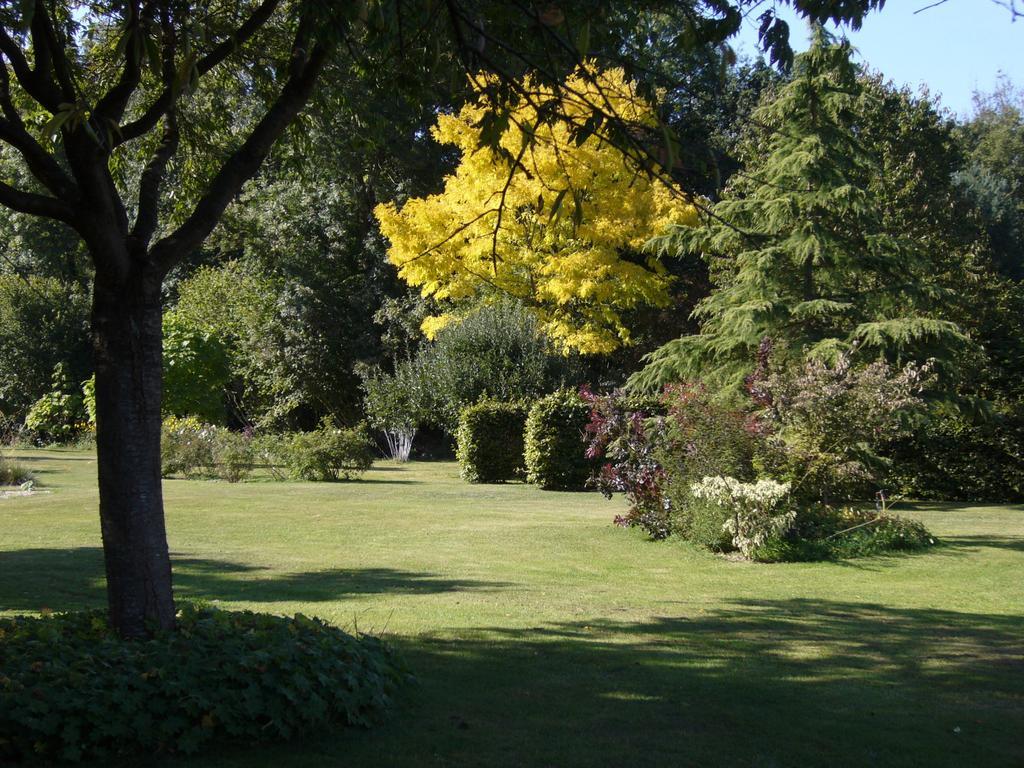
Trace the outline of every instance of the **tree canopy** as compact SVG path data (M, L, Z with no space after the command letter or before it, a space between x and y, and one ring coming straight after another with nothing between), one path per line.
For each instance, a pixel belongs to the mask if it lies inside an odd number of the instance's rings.
M696 209L594 132L592 104L604 102L631 124L656 128L653 110L621 70L609 70L592 77L568 77L561 92L527 77L517 103L495 129L501 133L495 147L486 146L483 117L487 108L481 100L463 107L457 114L441 116L433 132L439 142L455 145L462 157L456 172L445 179L443 193L376 208L382 232L390 241L389 259L398 267L400 277L438 301L461 301L496 293L514 296L537 310L547 335L560 347L587 352L607 352L630 338L619 312L644 303L661 304L668 299L666 274L656 258L637 256L647 240L671 224L695 223ZM423 327L430 336L448 321L444 316L429 318ZM478 92L487 87L487 78L477 81ZM562 107L554 113L550 104L557 99Z
M701 228L678 228L659 242L659 251L700 252L710 259L715 290L695 309L702 331L665 345L649 357L647 367L632 379L635 384L648 387L681 378L696 377L735 389L754 366L755 353L764 338L771 338L780 352L798 360L806 357L828 359L857 348L873 355L922 360L935 355L948 356L968 339L942 309L950 296L950 285L942 283L943 262L926 238L886 212L887 197L881 181L884 159L867 144L864 98L869 99L849 58L849 44L835 42L819 27L811 49L797 58L793 79L755 113L756 121L772 128Z

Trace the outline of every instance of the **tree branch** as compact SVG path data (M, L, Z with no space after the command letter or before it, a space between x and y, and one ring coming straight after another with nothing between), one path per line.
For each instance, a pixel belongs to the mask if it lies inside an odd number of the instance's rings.
M11 96L9 74L5 63L0 62L0 108L5 118L0 120L0 139L15 148L22 156L33 175L57 197L67 200L77 197L77 189L73 181L60 166L54 157L42 147L26 129L20 115L15 107Z
M35 7L30 28L35 60L34 74L46 82L51 83L57 92L61 93L64 102L73 103L77 100L77 90L74 84L64 45L57 37L45 0L36 0ZM56 82L50 74L51 68Z
M74 212L70 206L62 201L52 197L23 191L0 181L0 205L22 213L50 218L75 226Z
M172 102L165 117L165 125L162 140L141 175L136 220L130 235L134 248L146 249L158 225L159 195L168 164L177 151L180 135L178 126L176 105ZM170 87L175 77L175 63L177 52L177 39L169 10L165 5L161 10L161 25L163 37L163 67L162 76L165 86Z
M248 138L224 163L188 219L174 232L156 243L151 250L151 258L164 273L182 258L199 246L216 225L227 206L238 193L244 183L255 175L276 140L280 137L311 97L317 78L325 65L330 52L330 46L319 42L307 53L311 32L306 21L301 19L292 52L291 72L277 99L256 126Z
M265 0L237 30L197 62L196 66L200 77L206 74L248 41L263 27L280 4L282 0ZM114 142L115 147L140 137L155 127L161 118L171 107L177 95L172 86L165 86L162 92L140 117L122 126Z
M6 57L10 63L18 81L27 94L52 113L56 113L62 100L60 91L52 81L47 82L38 76L31 68L20 45L13 39L5 28L0 27L0 50Z
M114 125L120 122L129 100L141 81L142 63L141 46L135 44L132 38L141 34L141 12L138 0L134 0L127 5L128 21L124 34L126 39L124 65L117 83L102 97L98 101L93 111L96 117L105 120ZM147 8L151 8L153 3L147 3Z

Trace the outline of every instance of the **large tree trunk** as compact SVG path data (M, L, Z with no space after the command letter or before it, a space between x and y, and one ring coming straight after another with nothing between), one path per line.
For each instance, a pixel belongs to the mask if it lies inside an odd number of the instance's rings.
M92 319L96 375L96 421L99 497L110 619L122 637L142 637L157 629L172 629L175 616L162 496L160 454L162 349L160 279L142 269L128 279L110 281L97 274Z

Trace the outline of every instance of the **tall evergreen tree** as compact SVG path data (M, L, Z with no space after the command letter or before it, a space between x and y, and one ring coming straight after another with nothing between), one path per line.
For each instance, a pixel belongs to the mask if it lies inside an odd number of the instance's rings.
M955 324L944 318L940 308L949 295L937 273L934 251L922 240L894 226L871 182L880 172L880 163L861 139L857 111L865 96L846 41L837 42L818 26L810 50L796 59L794 78L754 114L754 122L769 129L765 139L751 144L746 172L738 173L721 201L713 206L705 227L679 227L656 243L659 250L680 255L699 253L709 260L715 290L694 310L702 332L670 342L647 357L647 367L633 377L631 384L648 389L670 380L699 377L728 391L738 387L754 363L755 351L763 338L770 337L782 358L829 357L857 347L861 353L898 359L944 358L968 340Z

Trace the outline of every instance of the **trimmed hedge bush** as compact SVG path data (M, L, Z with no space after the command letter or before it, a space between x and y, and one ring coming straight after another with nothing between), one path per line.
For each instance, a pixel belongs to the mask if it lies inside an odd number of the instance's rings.
M501 483L523 478L524 472L524 434L527 411L526 405L486 400L462 409L456 434L457 446L457 455L463 479L477 483Z
M1014 409L1006 408L988 422L976 423L964 417L953 415L938 416L917 429L913 435L890 446L888 452L894 463L888 479L891 486L909 498L1010 503L1024 502L1024 403Z
M177 630L145 641L123 641L110 630L104 613L96 611L0 620L0 763L104 758L123 753L153 752L194 753L208 743L227 740L252 742L294 738L335 722L368 727L391 705L393 691L407 677L389 649L376 638L348 634L320 620L299 615L289 618L246 612L228 612L187 605L179 613Z
M576 391L560 390L537 401L530 410L526 423L525 454L528 481L539 485L544 489L581 490L585 487L596 464L586 457L585 430L590 418L590 407Z

